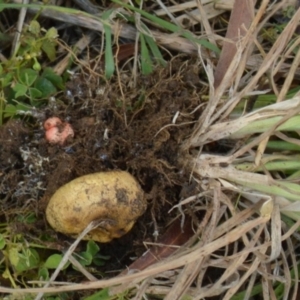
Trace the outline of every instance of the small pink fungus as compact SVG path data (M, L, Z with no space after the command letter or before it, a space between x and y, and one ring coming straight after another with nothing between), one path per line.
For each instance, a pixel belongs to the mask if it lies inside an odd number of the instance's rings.
M46 131L50 129L51 128L56 127L61 124L62 124L62 121L57 117L50 117L52 118L48 118L44 123L44 128Z
M44 123L44 127L46 131L45 133L45 137L48 142L52 144L58 144L63 145L67 138L69 137L73 137L74 133L73 129L70 124L66 122L62 122L59 118L55 117L54 117L47 119Z
M48 142L52 144L56 144L61 142L61 133L60 135L59 130L57 127L53 127L49 129L45 132L45 137Z
M69 123L64 123L64 125L63 129L60 134L61 134L61 139L60 144L63 144L68 137L74 137L74 133L73 129Z

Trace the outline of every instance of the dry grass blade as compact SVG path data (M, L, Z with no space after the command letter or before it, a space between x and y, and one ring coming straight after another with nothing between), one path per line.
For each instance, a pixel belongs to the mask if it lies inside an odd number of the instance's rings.
M13 42L11 52L11 56L14 56L16 53L19 47L20 39L22 30L24 23L25 17L27 12L27 8L23 7L20 11L16 31ZM24 4L28 4L29 1L27 0L23 0L22 3Z
M231 281L227 280L236 272L236 270L243 266L244 263L248 256L248 252L246 251L241 251L239 256L235 259L233 259L231 263L219 280L214 284L213 288L213 290L215 286L217 289L220 288L222 283L226 281ZM239 280L235 281L229 288L226 294L225 295L224 299L231 299L231 298L243 283L243 278L239 278ZM258 244L260 236L265 227L265 225L261 225L258 229L251 241L246 245L245 250L249 247L254 247L257 242ZM250 269L248 270L249 274L245 273L244 278L247 279L250 275ZM265 252L267 248L262 246L260 250L261 251ZM252 267L253 265L258 266L255 262L253 262ZM257 257L257 262L261 262L260 261Z
M68 67L70 59L81 53L91 42L92 40L95 36L92 34L88 35L86 35L81 38L74 46L74 52L69 49L67 55L61 60L53 67L54 72L59 75L63 74L63 72L65 72L67 67Z
M68 258L72 265L78 269L89 281L97 281L98 279L89 272L82 266L78 260L76 260L74 256L70 255L69 258Z
M291 38L294 33L297 26L300 15L300 9L298 9L290 21L286 26L270 50L265 57L261 65L256 74L250 81L244 89L223 106L214 117L212 121L217 119L223 113L222 119L226 118L231 112L239 101L246 95L251 91L255 90L255 86L259 80L263 75L272 65L278 58L288 44Z
M87 0L74 0L75 3L85 11L92 14L96 14L100 13L100 11L99 7L94 5L91 1Z
M269 0L266 0L262 2L261 6L252 23L247 33L237 48L235 59L231 61L226 73L223 77L224 78L220 83L217 89L214 88L214 80L210 79L210 100L204 112L200 118L197 127L196 127L190 140L185 145L186 148L193 147L198 139L207 131L208 127L212 124L223 114L222 118L226 118L228 113L224 114L225 109L229 107L231 111L236 104L244 95L246 88L252 88L249 83L247 86L242 92L238 93L233 99L224 104L217 112L216 109L226 91L236 79L237 81L235 90L238 88L239 78L240 74L244 71L244 62L248 56L248 49L252 49L253 38L257 35L257 25L266 9ZM210 73L206 75L210 78Z
M194 262L194 266L198 265L199 269L202 264L202 268L206 265L205 269L208 267L207 260L213 252L226 246L235 241L242 236L246 232L256 227L260 224L265 224L270 218L260 217L252 221L247 222L244 224L228 232L223 236L216 238L213 233L212 239L217 238L211 242L207 242L207 244L201 245L201 242L194 246L191 250L187 250L189 253L182 256L174 257L174 258L161 263L156 266L160 269L161 274L166 266L168 269L177 267L181 262L188 267L182 270L182 275L178 279L177 284L174 284L166 297L171 299L171 295L175 295L175 290L181 294L186 289L185 280L188 280L193 273L193 270L189 268L189 262ZM217 291L203 286L196 289L195 294L193 292L193 296L199 295L202 291L206 291L207 296L211 296L218 292ZM136 282L134 282L129 286L133 288L135 286ZM249 251L253 251L252 247L251 249L245 250L249 255ZM251 208L251 214L255 213L254 208ZM186 278L182 283L181 278ZM152 268L148 268L148 272L150 272ZM234 223L236 227L236 219L233 223ZM239 214L235 217L240 218ZM202 269L200 274L205 271ZM243 211L242 214L246 216ZM265 244L263 247L267 248ZM245 222L245 218L243 219Z
M207 7L204 8L203 4L198 0L197 1L198 11L199 11L199 16L198 16L197 17L198 21L200 15L200 19L202 20L203 27L205 32L208 37L208 39L212 44L216 45L216 42L214 37L213 30L209 22L209 16L210 16L207 10Z
M197 1L195 0L191 1L187 1L183 3L178 4L171 6L168 7L168 11L172 13L179 12L196 7L197 5ZM158 16L162 16L166 14L166 13L163 9L159 9L154 11ZM207 4L211 2L211 0L203 0L200 2L204 5Z
M176 18L177 22L183 27L189 27L193 26L197 24L200 24L204 22L207 22L207 20L212 19L224 13L225 10L221 9L216 9L215 7L215 3L213 2L207 3L205 6L202 0L201 5L203 5L203 9L199 8L199 4L198 3L198 8L192 10L183 14ZM195 5L197 8L197 2L199 3L199 0L197 0ZM205 15L201 12L205 10ZM211 32L207 32L208 36Z
M280 208L278 203L274 203L276 204L273 207L273 211L270 213L272 214L271 221L271 242L272 244L271 249L271 253L268 258L267 257L265 263L271 262L278 258L282 249L281 244L281 223Z
M181 220L178 219L172 224L161 238L151 247L139 258L133 262L130 266L118 276L128 274L146 269L147 267L170 256L179 248L190 239L193 234L191 224L191 220L186 220L182 228L181 224Z
M286 78L279 94L277 98L277 102L283 101L291 87L292 82L295 76L295 74L298 68L297 67L300 63L300 52L298 51L297 51ZM296 49L295 48L299 47L300 41L300 39L297 39L290 48L285 56L286 56ZM281 63L277 65L279 65L281 66L282 61Z
M205 261L207 261L208 257L204 257L193 263L186 265L180 273L172 288L165 298L167 300L175 299L176 297L183 296L184 294L192 284L196 277L201 271L201 267ZM221 191L219 182L215 182L215 186L213 200L212 214L209 222L205 228L202 234L202 239L199 243L199 247L208 243L213 240L214 231L217 225L217 221L221 218L220 213L220 201L221 195L220 197Z
M289 295L292 297L290 298L294 300L298 299L298 285L293 283L295 282L299 282L298 265L297 259L296 257L295 248L291 239L287 239L287 243L290 256L292 263L290 267L290 265L287 261L287 259L285 253L283 253L283 260L285 275L284 277L287 279L287 286L285 290L285 295L284 299L288 299ZM291 278L291 274L290 272L291 268L293 270L294 278ZM289 293L292 286L293 286L293 288L292 293ZM298 220L298 224L296 223L297 226L300 222ZM283 249L282 252L284 252Z
M226 39L227 39L224 43L219 61L218 62L214 75L214 88L216 89L220 84L224 77L226 73L228 68L235 57L237 52L237 48L240 42L239 42L246 34L246 30L248 30L253 19L254 15L254 7L255 1L250 1L236 0L232 11L226 35ZM249 50L247 55L250 55Z

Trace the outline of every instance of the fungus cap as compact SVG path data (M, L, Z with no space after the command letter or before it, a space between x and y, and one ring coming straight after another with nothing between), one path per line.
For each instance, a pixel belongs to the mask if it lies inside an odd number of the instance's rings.
M124 171L110 171L85 175L74 180L59 188L51 198L46 209L46 218L53 229L57 231L76 238L87 226L92 221L99 221L99 226L87 234L84 239L89 240L91 239L103 243L110 242L112 239L120 237L129 231L133 226L138 217L142 215L146 209L146 202L143 191L137 181L128 173Z
M70 137L74 137L74 131L72 127L69 123L65 122L63 122L57 117L51 117L45 121L43 126L46 131L45 133L45 137L48 142L52 144L58 144L63 145L68 138Z

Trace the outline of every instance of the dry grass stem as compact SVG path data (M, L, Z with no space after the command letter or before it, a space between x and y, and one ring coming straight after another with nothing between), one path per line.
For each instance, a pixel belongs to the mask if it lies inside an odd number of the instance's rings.
M197 261L187 265L183 268L178 277L170 292L166 295L165 300L171 300L183 295L192 284L196 277L201 271L202 265L209 257L203 257ZM209 224L205 228L202 234L202 238L198 245L200 247L211 241L212 241L214 232L217 225L217 216L219 212L220 202L220 195L221 191L219 182L215 182L215 186L213 200L212 214L210 220Z
M11 54L12 58L16 53L20 45L20 40L21 34L25 19L27 11L27 8L23 7L24 8L21 8L18 19L18 22L16 27L16 31L14 37L13 44L12 42ZM24 4L28 4L29 1L27 0L22 0L23 5Z
M59 75L63 74L68 66L71 58L74 57L75 57L83 51L91 42L95 36L94 34L89 34L91 35L84 35L81 39L77 41L73 48L74 48L74 50L68 49L66 56L57 63L56 66L53 67L53 71L57 74Z
M205 35L212 44L216 45L216 42L214 38L213 31L209 22L209 17L210 15L204 7L200 0L198 0L196 1L199 13L198 17L197 15L197 19L200 22L204 29Z
M221 8L219 7L223 5L226 6L227 10L231 10L232 9L234 0L227 1L225 0L218 1L219 6L218 6L211 0L201 0L201 4L202 4L205 10L206 14L206 18L210 19L224 12L225 8ZM197 6L197 0L193 0L195 1L189 1L171 6L168 7L168 11L172 13L176 13L190 9L196 8ZM153 12L158 16L162 16L166 15L166 11L163 9L158 9ZM200 21L199 16L199 10L196 9L191 12L197 16L196 18L199 22ZM178 18L182 21L185 17L187 20L188 16L188 15L184 14Z
M85 269L82 265L78 260L76 260L74 256L70 255L68 259L74 267L76 267L79 271L82 274L90 281L97 281L98 279Z
M291 86L293 79L294 79L296 70L297 70L300 63L300 55L299 51L297 51L293 61L291 64L291 67L287 75L283 85L277 98L277 102L283 101L285 98L288 92L291 88ZM290 48L292 48L294 51L296 46L297 47L298 47L300 43L300 39L298 38Z
M191 11L183 14L176 18L177 21L183 28L189 26L187 27L193 26L200 23L204 21L203 16L200 11L198 6L198 8L194 9ZM225 10L220 9L216 9L214 3L212 2L203 6L203 10L205 11L205 19L211 19L216 17L217 16L222 14ZM206 33L209 34L209 32Z
M214 89L218 88L220 84L228 72L228 68L230 64L236 57L237 51L239 47L243 48L241 44L241 40L245 37L248 30L254 17L254 1L248 1L236 0L231 14L225 38L229 40L224 42L220 58L216 67L214 75ZM249 45L246 48L247 56L250 56L253 46ZM246 58L242 63L237 69L244 71L244 63L246 62ZM241 77L242 73L243 72L239 72ZM237 76L236 81L240 78Z

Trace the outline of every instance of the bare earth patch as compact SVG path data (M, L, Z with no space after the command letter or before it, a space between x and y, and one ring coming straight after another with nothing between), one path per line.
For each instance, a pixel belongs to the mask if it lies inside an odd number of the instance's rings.
M82 74L76 75L68 84L66 95L58 95L59 105L54 107L50 105L44 110L37 113L38 117L32 123L36 125L32 128L25 122L12 120L0 129L0 154L1 170L6 170L1 175L0 194L5 195L9 190L10 200L4 203L2 220L14 225L16 230L30 240L34 237L52 236L52 243L44 239L44 243L54 249L60 249L69 245L71 239L54 232L46 222L44 212L50 197L59 187L77 177L91 173L110 170L127 170L138 180L146 194L148 205L147 212L143 215L130 233L112 243L101 246L101 253L112 255L111 259L102 270L111 270L123 269L132 262L130 258L136 257L145 251L144 242L155 241L155 234L161 235L169 222L177 213L168 211L183 198L195 193L195 186L189 182L189 174L182 162L185 154L180 150L181 142L190 135L194 122L198 119L201 109L192 113L201 103L200 93L203 88L199 82L200 70L193 59L188 60L179 58L172 61L166 69L158 69L151 76L139 78L138 88L130 88L130 74L122 74L123 82L107 82ZM70 139L62 146L46 143L42 123L50 116L57 116L69 122L74 127L75 137ZM38 216L36 223L27 225L14 220L18 214L25 214L30 211L35 211Z

